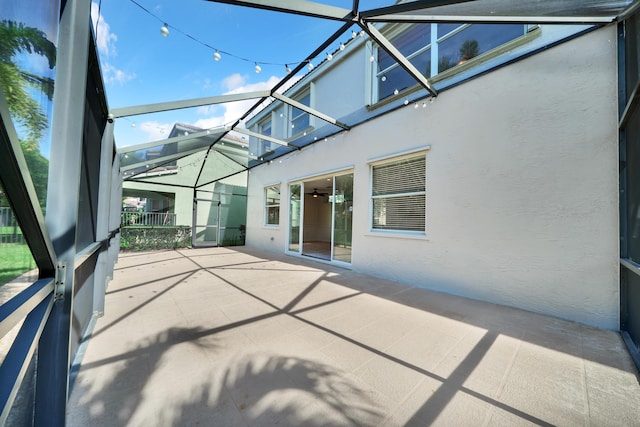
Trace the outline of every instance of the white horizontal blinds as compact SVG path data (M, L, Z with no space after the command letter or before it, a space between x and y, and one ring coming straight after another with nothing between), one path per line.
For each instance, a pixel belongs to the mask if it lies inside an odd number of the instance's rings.
M373 166L372 186L373 206L373 219L372 224L374 229L414 231L425 232L426 204L426 159L424 155L407 159Z

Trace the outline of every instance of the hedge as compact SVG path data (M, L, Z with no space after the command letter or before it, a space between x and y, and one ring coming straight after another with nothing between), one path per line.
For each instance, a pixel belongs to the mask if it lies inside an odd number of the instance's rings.
M121 250L137 251L184 248L191 246L191 227L187 226L181 226L167 227L163 226L155 227L136 227L130 226L121 228L120 246Z

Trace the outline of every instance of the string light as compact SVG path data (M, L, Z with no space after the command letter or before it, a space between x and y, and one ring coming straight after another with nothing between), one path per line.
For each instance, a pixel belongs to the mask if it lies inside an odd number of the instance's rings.
M161 28L160 27L160 32L163 37L167 37L169 34L170 33L168 28L168 24L166 23L165 22Z
M381 77L381 81L383 82L386 82L387 78L386 75L384 75Z
M371 61L369 62L374 62L375 60L375 59L374 55L371 55L369 59Z
M398 89L394 89L394 95L398 95L399 93Z
M345 47L345 44L344 43L340 43L339 51L340 49L340 51L344 51Z
M290 74L292 71L288 65L289 64L285 64L285 68L286 74Z
M355 39L357 37L357 33L354 31L352 31L352 39Z
M408 99L405 99L404 104L405 106L409 104L409 103Z
M215 61L219 61L221 60L221 56L218 50L216 50L213 56L213 57Z
M327 61L331 61L333 59L333 55L331 53L327 53Z
M308 63L308 69L309 71L313 70L314 66L312 62L310 60Z
M262 69L258 63L256 63L255 66L255 71L258 75L262 70Z

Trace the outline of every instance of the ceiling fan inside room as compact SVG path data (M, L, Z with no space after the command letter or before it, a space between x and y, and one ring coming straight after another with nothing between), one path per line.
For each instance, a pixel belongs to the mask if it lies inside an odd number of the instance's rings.
M313 192L305 193L306 194L311 196L315 198L320 197L324 197L328 196L328 193L318 192L317 188L314 188Z

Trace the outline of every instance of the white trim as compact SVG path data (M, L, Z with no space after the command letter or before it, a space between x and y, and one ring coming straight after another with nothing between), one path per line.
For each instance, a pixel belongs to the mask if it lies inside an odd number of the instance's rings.
M355 165L352 165L341 167L336 168L319 172L313 173L299 177L293 178L288 180L287 183L289 185L297 183L301 183L310 178L320 178L329 175L341 175L340 171L341 172L347 172L355 169Z
M372 166L377 163L384 162L388 160L397 158L397 160L402 160L403 158L412 156L423 152L425 153L431 149L431 145L426 145L424 146L418 147L400 151L371 158L367 160L367 164Z

